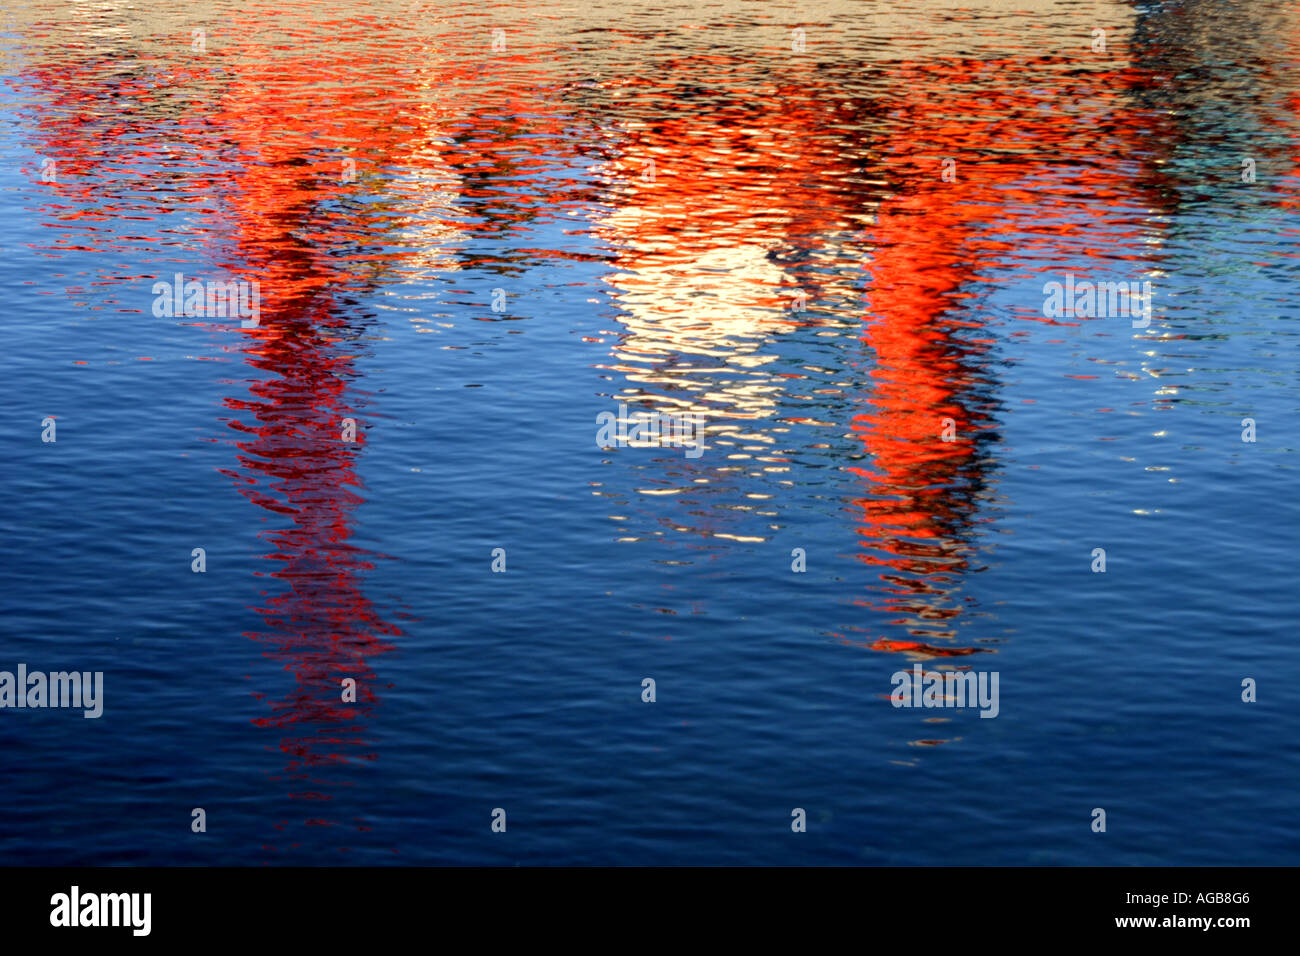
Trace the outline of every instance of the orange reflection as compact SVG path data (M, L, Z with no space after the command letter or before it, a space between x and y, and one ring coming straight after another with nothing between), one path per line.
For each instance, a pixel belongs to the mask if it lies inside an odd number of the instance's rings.
M852 429L870 455L871 467L850 469L867 483L858 500L863 563L879 569L879 583L864 604L885 612L916 641L865 641L872 649L905 652L918 658L971 653L985 649L944 644L958 639L962 578L974 565L973 526L991 485L989 442L997 440L991 338L982 331L985 320L963 306L975 282L1004 275L1010 253L1029 250L1083 268L1062 240L1084 227L1104 237L1107 259L1132 258L1135 270L1149 254L1143 242L1149 231L1129 212L1152 197L1138 194L1130 170L1094 158L1129 155L1142 142L1152 119L1127 107L1126 91L1136 78L1128 72L1097 71L1061 78L1031 61L904 64L893 79L901 100L900 140L886 149L888 175L897 185L867 233L872 247L867 321L862 336L875 355L866 410L855 416ZM1088 108L1082 112L1060 109L1057 103L1082 100L1080 87L1086 89ZM1070 197L1095 196L1084 211ZM943 159L952 159L949 176L945 182ZM917 156L913 144L925 144L925 156Z

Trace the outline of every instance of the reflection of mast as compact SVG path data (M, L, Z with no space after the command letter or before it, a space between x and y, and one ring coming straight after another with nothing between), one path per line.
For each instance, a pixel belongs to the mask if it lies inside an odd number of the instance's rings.
M247 157L221 198L238 269L261 283L264 306L260 328L245 331L248 362L274 376L251 386L252 399L228 400L228 407L252 414L253 422L231 421L231 427L249 436L239 441L240 467L230 473L253 502L292 521L292 526L267 535L276 549L266 557L283 565L269 574L287 588L260 608L267 630L250 636L271 646L267 654L295 673L298 687L259 723L293 733L282 740L292 778L310 781L312 768L357 757L372 760L360 721L376 699L371 657L392 649L387 639L401 632L382 619L363 591L363 574L371 568L367 554L349 544L353 511L362 501L352 459L357 446L342 439L343 419L356 417L346 403L360 328L344 314L343 296L406 267L455 269L458 257L444 248L476 224L455 222L452 206L459 203L498 229L500 220L521 215L514 195L526 192L532 170L510 131L488 131L469 144L438 124L438 113L421 95L432 83L428 73L389 71L387 53L373 60L389 90L396 77L411 76L397 110L376 111L367 84L339 86L313 62L296 64L291 85L272 82L276 68L250 61L240 72L212 121ZM319 155L317 116L329 116L337 145L356 161L356 182L340 182L339 153L326 164L306 158ZM372 187L371 169L402 169L402 182L381 181L385 202L352 204L350 199ZM411 245L396 257L365 249L386 239ZM357 703L343 703L341 680L356 679ZM441 81L464 79L466 67L442 71ZM510 209L496 209L492 196L509 195ZM488 173L478 167L496 151L501 154ZM321 796L309 788L296 796Z
M1133 192L1121 169L1101 169L1094 159L1100 147L1089 116L1056 109L1038 109L1008 78L1033 75L1035 98L1070 100L1079 94L1050 86L1051 65L1004 61L993 63L927 63L900 67L895 85L903 100L898 110L907 120L892 126L907 141L899 143L902 189L881 204L870 237L874 248L868 297L871 314L862 337L876 355L867 410L855 417L853 428L871 456L871 469L854 469L866 482L866 493L857 500L863 549L859 560L881 569L871 606L898 616L913 640L876 640L872 648L938 657L974 653L978 648L952 646L962 608L961 577L971 564L970 532L987 479L987 460L979 448L990 436L996 404L987 358L990 340L970 334L983 325L960 307L971 281L991 275L1005 255L1009 237L1028 245L1055 242L1070 226L1046 220L1043 208L1052 193L1043 174L1059 163L1075 165L1079 180L1073 186L1116 197ZM1093 72L1055 81L1088 85L1093 108L1116 110L1124 85L1112 74ZM1128 243L1139 259L1140 233L1121 222L1101 222L1111 243ZM1108 111L1105 118L1122 136L1137 137L1137 118ZM956 182L942 179L941 158L956 159ZM913 143L924 144L926 156L914 161ZM1104 206L1092 214L1105 221Z
M257 609L265 624L253 637L295 677L296 687L256 723L280 729L299 797L323 797L314 770L353 758L372 759L362 724L377 699L373 661L400 632L382 618L363 590L370 557L349 542L361 490L353 460L359 446L343 440L344 418L357 418L348 401L361 329L346 313L348 295L403 269L446 270L460 263L445 247L463 237L464 209L483 220L476 228L499 229L504 220L546 210L551 197L532 194L543 142L523 140L519 123L504 120L498 129L461 114L446 90L470 76L464 64L429 70L418 37L403 29L378 53L368 37L349 64L356 71L342 84L333 64L322 61L310 36L300 35L292 48L263 49L249 33L175 69L127 72L145 56L127 39L119 57L77 60L29 71L42 95L65 107L33 124L60 165L59 194L77 200L69 219L100 203L111 214L105 194L124 185L120 177L89 186L78 176L97 156L112 155L124 166L152 173L167 186L160 202L145 211L161 219L174 209L164 200L181 192L218 201L215 215L204 204L204 234L221 278L257 282L261 293L260 328L235 330L249 365L260 372L247 395L228 398L239 462L228 472L249 500L277 516L278 530L267 532L273 569L264 573L280 585ZM191 139L191 122L212 150L211 166L159 153L158 144ZM336 41L332 23L307 23L321 46ZM342 681L356 679L356 703L344 702ZM410 70L392 70L393 56L414 64ZM354 160L355 181L346 181L344 160ZM150 193L129 208L137 219ZM379 93L398 104L375 108ZM174 105L183 84L187 109ZM482 169L485 152L494 156L490 169Z
M226 399L228 408L251 414L252 422L234 418L228 425L241 434L239 468L228 472L250 501L292 522L292 526L266 534L276 550L265 557L280 564L267 574L288 589L259 608L268 629L251 637L271 646L266 655L294 673L298 685L286 699L271 704L274 716L257 721L260 725L294 729L281 743L295 779L308 779L307 768L347 760L347 754L365 746L358 721L376 699L369 657L392 648L379 636L399 633L382 620L362 590L361 573L371 568L365 554L348 543L360 483L353 466L354 445L343 440L344 419L356 417L346 403L355 331L336 312L332 288L342 280L326 263L328 242L295 243L292 234L308 217L312 204L304 193L302 170L264 145L237 176L223 206L234 230L235 258L264 291L261 328L245 331L248 362L273 376L252 384L250 399ZM342 680L356 680L356 703L343 703Z
M313 111L303 109L302 96L326 96L308 75L284 93L250 82L223 102L215 121L247 156L221 197L233 247L231 255L244 277L260 282L264 306L259 329L242 330L249 364L272 375L251 385L249 399L227 399L226 406L247 414L228 423L239 433L239 467L228 472L250 501L292 523L266 535L275 549L265 557L278 564L268 574L285 588L259 608L267 629L249 636L269 646L266 655L294 674L297 687L284 699L271 703L272 715L255 722L282 729L290 779L303 782L293 796L328 800L313 775L318 768L356 758L374 760L361 723L377 699L371 658L393 649L386 639L401 632L382 618L363 590L363 574L372 567L367 554L350 544L354 509L362 502L353 458L364 432L346 401L360 329L344 315L338 294L362 284L345 270L358 248L346 208L324 213L326 202L363 187L309 168L300 154ZM341 134L387 157L397 149L394 142L375 142L371 129L343 129ZM347 91L330 90L328 100L334 116L358 117L347 108ZM345 700L344 680L355 681L355 700ZM354 422L356 445L344 431L347 418ZM262 129L277 131L274 137L259 135Z
M229 473L252 502L290 520L293 526L266 534L276 549L267 558L280 564L267 574L289 589L259 608L268 630L251 636L271 646L266 656L282 662L297 678L297 687L285 700L271 704L275 715L257 722L263 726L294 727L300 735L284 738L281 747L292 756L290 769L344 760L347 751L362 745L358 720L375 699L369 657L391 649L381 636L399 633L383 621L363 592L360 575L371 567L365 554L349 544L353 511L360 501L350 447L341 440L340 423L350 412L342 403L351 373L349 361L315 326L327 324L324 303L292 314L276 311L277 334L250 347L249 363L276 376L253 386L249 400L227 400L227 407L251 413L254 422L231 421L229 425L247 436L238 440L240 467ZM357 681L357 704L342 703L341 682L346 677Z
M205 223L212 247L224 242L215 268L224 278L258 283L261 295L260 328L236 330L249 364L260 372L246 397L228 397L225 406L241 414L228 423L237 432L238 466L227 473L251 501L279 517L281 528L266 533L274 566L264 574L282 586L258 609L266 628L249 636L267 645L266 655L294 674L296 687L256 724L280 728L297 797L326 799L313 770L353 758L372 759L362 724L377 699L373 656L388 651L399 629L383 620L363 591L369 556L349 543L360 486L352 460L358 446L344 440L344 419L357 417L347 402L360 328L343 313L342 296L384 269L357 250L375 223L342 204L348 195L366 188L364 181L341 184L337 159L315 168L308 157L319 154L315 116L339 117L340 137L406 166L422 166L407 155L425 144L400 141L405 127L350 101L350 89L338 90L310 71L294 74L294 83L264 82L268 67L240 59L224 98L207 83L197 86L207 124L220 131L223 148L238 150L240 163L223 179L192 163L167 169L172 191L200 189L220 204L214 219ZM128 152L147 130L152 141L177 135L149 85L120 83L120 67L91 61L72 67L38 70L42 88L68 101L90 104L85 110L60 110L39 129L66 168L109 151L145 170L157 163L148 151ZM108 133L96 121L111 92L116 108ZM356 680L356 702L345 702L342 682Z
M869 297L874 319L868 321L862 337L875 353L868 410L854 417L853 429L871 454L872 470L849 469L867 479L867 493L857 501L863 548L860 560L881 568L881 609L902 615L911 635L922 645L956 635L950 623L961 611L950 595L968 561L969 549L962 537L976 509L975 497L983 481L983 467L976 454L978 432L990 427L989 416L974 393L980 383L979 361L987 346L973 344L954 335L965 323L950 313L967 264L960 258L964 227L958 207L945 204L942 190L923 185L913 194L884 201L871 234L876 244ZM879 641L876 649L927 650L910 642ZM924 228L918 228L918 206L926 206ZM945 425L957 440L940 441Z

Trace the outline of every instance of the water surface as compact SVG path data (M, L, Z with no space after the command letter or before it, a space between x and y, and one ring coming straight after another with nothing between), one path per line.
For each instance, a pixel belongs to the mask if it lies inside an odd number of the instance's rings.
M881 2L655 4L231 3L71 6L44 0L7 12L0 88L3 335L0 668L103 670L105 714L11 709L0 712L0 862L8 864L810 864L1286 864L1297 859L1297 658L1290 626L1300 519L1295 501L1300 10L1289 2ZM916 664L999 673L1000 714L890 707L891 675ZM154 283L176 276L259 284L259 321L155 313ZM597 446L595 417L620 406L699 416L706 449ZM1150 282L1151 318L1044 315L1046 282Z

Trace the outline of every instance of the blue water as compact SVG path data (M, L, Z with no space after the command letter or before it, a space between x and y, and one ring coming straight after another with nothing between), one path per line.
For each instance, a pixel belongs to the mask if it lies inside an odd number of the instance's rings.
M317 7L205 4L147 15L33 3L5 28L0 181L4 233L0 469L0 669L103 671L105 712L0 708L0 864L1293 864L1300 849L1296 814L1299 661L1290 629L1297 549L1297 321L1300 9L1287 2L975 5L957 22L943 4L670 5L650 11L444 4ZM915 665L999 673L1000 710L892 708L891 675ZM154 313L153 283L177 274L260 283L260 322ZM700 415L705 449L596 445L596 416L620 404ZM1044 282L1150 281L1151 318L1044 316ZM207 24L206 51L190 47L194 24Z

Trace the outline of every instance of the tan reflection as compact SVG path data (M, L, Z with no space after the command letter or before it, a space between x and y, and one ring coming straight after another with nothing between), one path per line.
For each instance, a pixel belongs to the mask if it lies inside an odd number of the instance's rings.
M819 129L817 103L795 90L722 102L709 114L648 102L638 111L652 119L615 124L619 153L597 170L611 186L611 206L595 227L599 238L616 251L609 277L622 327L607 367L623 378L620 400L668 411L699 413L714 435L725 431L734 442L765 441L766 428L742 424L772 418L788 379L773 372L775 337L809 326L848 325L854 276L843 270L816 273L782 264L793 253L825 263L827 237L851 231L866 218L867 201L830 187L850 177L854 148ZM634 96L638 83L621 84L619 97ZM623 114L638 113L637 103L622 103Z

